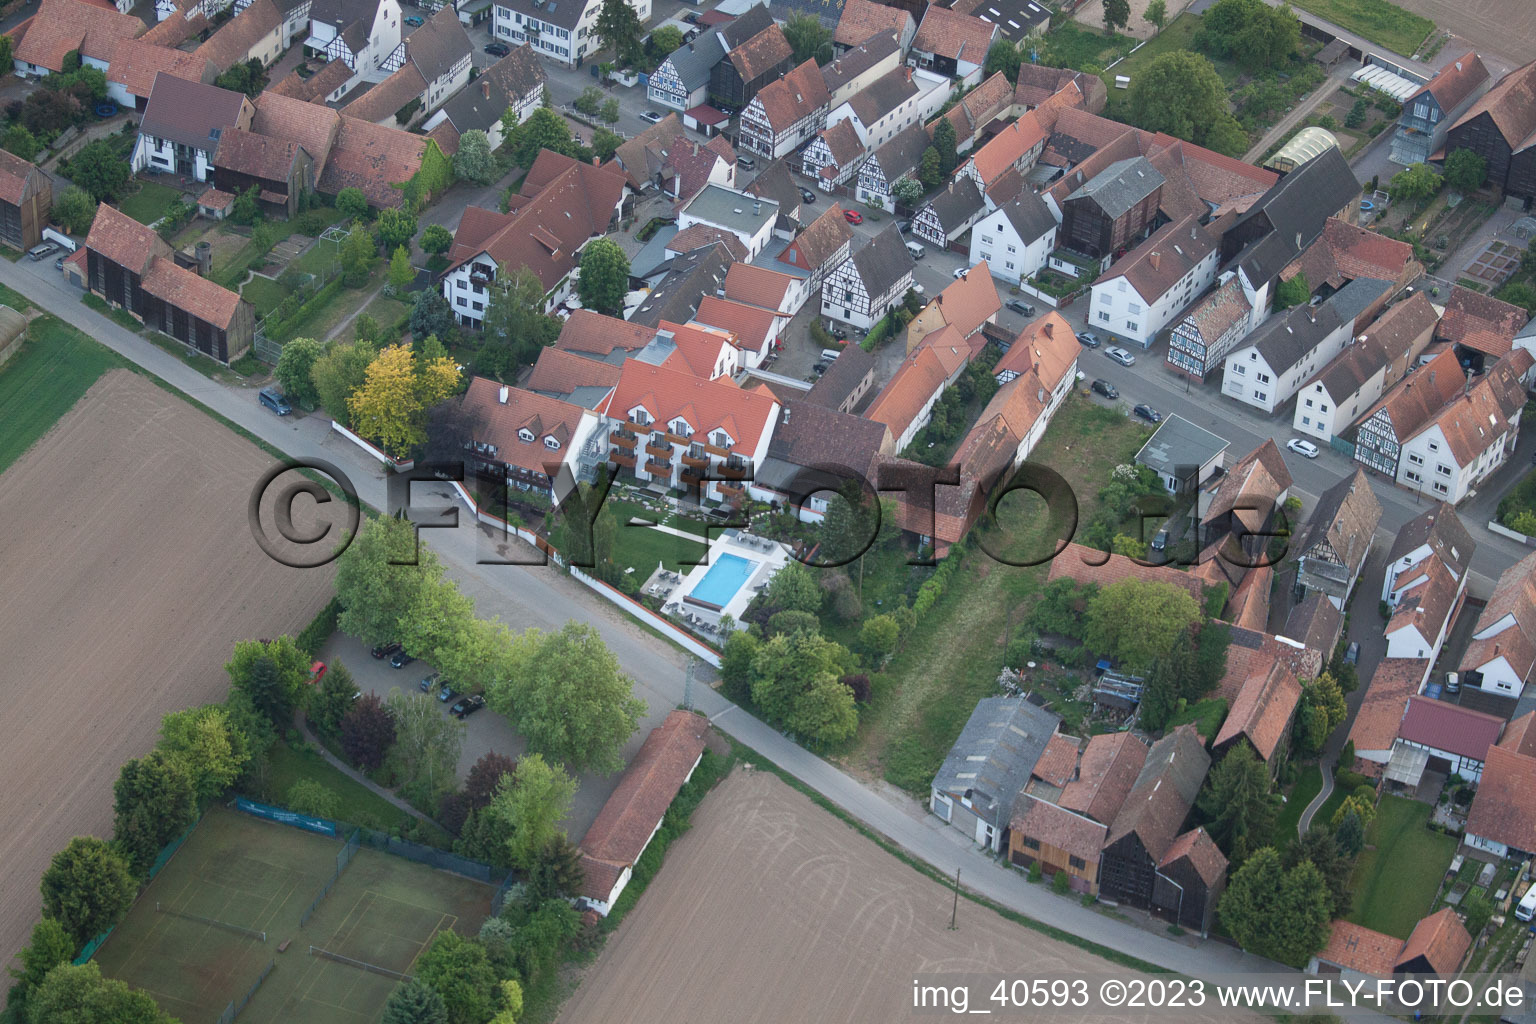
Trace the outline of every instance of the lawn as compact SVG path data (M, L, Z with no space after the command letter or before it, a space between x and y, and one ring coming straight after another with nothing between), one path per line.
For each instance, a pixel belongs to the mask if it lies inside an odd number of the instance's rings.
M1368 848L1362 852L1353 877L1354 905L1349 921L1406 940L1416 923L1431 910L1438 888L1458 845L1456 839L1426 828L1432 809L1429 805L1402 797L1383 795L1376 818L1368 830Z
M32 303L26 297L4 285L0 285L0 303L20 312L24 312L32 307Z
M375 298L363 309L362 314L370 316L386 331L390 329L410 312L411 306L401 300L381 294ZM344 340L355 340L355 329L350 327L340 335Z
M343 821L387 831L406 822L410 816L330 764L315 750L308 748L296 750L283 741L273 745L269 758L269 769L265 789L275 802L282 804L289 789L298 781L307 779L322 784L339 798L340 803L336 818ZM447 832L434 827L439 839L447 840Z
M630 526L630 520L635 517L692 533L699 533L697 525L673 515L658 520L657 514L637 503L610 498L608 505L616 516L619 525L614 541L613 562L622 569L633 568L637 584L643 582L660 562L669 570L687 574L695 565L703 563L706 553L705 544L691 541L645 526ZM553 541L557 549L564 549L563 525L557 527Z
M1296 0L1294 6L1311 12L1388 49L1401 56L1412 57L1435 27L1431 20L1412 13L1386 0Z
M146 226L152 224L163 216L172 203L178 199L180 194L179 190L154 182L139 182L139 188L137 192L122 199L118 206L121 212Z
M1111 95L1115 95L1115 75L1129 76L1134 89L1137 74L1146 68L1151 61L1162 54L1179 50L1195 51L1193 40L1202 25L1200 16L1189 13L1181 13L1160 32L1121 62L1101 76ZM1241 74L1241 70L1234 61L1210 58L1225 85L1231 86Z
M107 317L125 329L133 333L137 333L142 330L144 325L126 310L118 306L112 306L96 294L88 292L81 295L81 302L96 312Z
M30 326L30 339L0 369L0 423L5 423L5 430L0 432L0 472L7 468L54 425L107 370L129 365L122 358L49 315L34 320Z
M264 317L286 297L288 291L271 278L259 276L253 276L240 290L243 298L252 304L258 319Z
M1101 31L1084 27L1072 21L1066 21L1048 35L1046 45L1053 60L1061 67L1081 68L1089 64L1102 67L1126 53L1134 46L1136 41L1130 37L1118 34L1107 36Z
M841 754L840 761L862 774L880 776L913 792L923 792L980 698L996 694L996 681L1010 629L1021 620L1046 577L1045 564L1027 567L1002 564L982 549L973 536L941 599L921 619L906 645L874 679L871 703L862 715L859 733ZM1062 473L1077 494L1079 522L1094 514L1097 494L1116 464L1129 462L1148 434L1134 420L1072 395L1064 403L1030 459ZM1051 531L1064 528L1036 497L1016 491L1000 502L997 525L986 528L989 548L1021 561L1045 558L1051 549ZM898 593L916 571L901 564L906 555L900 551L880 573ZM873 594L868 579L863 593L867 608Z
M1278 843L1285 844L1298 835L1299 820L1305 809L1321 791L1323 781L1321 771L1317 765L1305 765L1298 769L1299 777L1276 820L1274 835ZM1321 821L1320 813L1314 820Z

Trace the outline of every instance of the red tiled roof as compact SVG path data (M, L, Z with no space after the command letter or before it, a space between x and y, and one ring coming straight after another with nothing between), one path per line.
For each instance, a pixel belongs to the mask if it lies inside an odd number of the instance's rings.
M1442 67L1434 77L1406 100L1404 106L1410 105L1415 98L1426 92L1434 96L1444 114L1449 115L1479 87L1491 77L1487 69L1476 53L1469 52Z
M1289 264L1279 275L1287 280L1299 272L1304 273L1308 284L1314 289L1326 284L1336 289L1355 278L1370 278L1394 282L1404 277L1405 270L1414 260L1412 245L1333 217L1328 219L1321 235Z
M1446 301L1443 314L1436 332L1436 339L1460 344L1499 359L1510 352L1513 338L1530 319L1523 308L1458 285L1453 286Z
M209 20L202 11L202 4L197 0L179 0L173 14L152 26L139 38L145 42L167 47L178 47L186 40L209 28Z
M886 424L895 438L906 432L932 398L944 388L949 377L943 360L933 346L928 345L924 343L904 360L864 414L864 418ZM959 341L958 333L946 327L929 336L946 335L940 342Z
M770 310L748 305L711 295L702 297L693 322L730 332L741 347L752 350L759 350L772 332L779 315Z
M1226 620L1237 626L1252 630L1261 631L1266 628L1270 606L1270 591L1273 580L1273 569L1268 565L1262 565L1247 572L1233 590L1226 607Z
M793 51L782 31L777 24L771 24L730 51L728 58L744 82L751 82L777 65L793 56Z
M955 328L962 337L969 338L1002 309L1002 302L987 264L985 260L957 278L929 303L940 312L945 323Z
M1499 842L1523 852L1536 852L1536 759L1501 746L1489 748L1478 790L1468 816L1465 833Z
M645 408L655 424L669 425L680 418L693 427L693 436L702 439L721 429L734 440L732 449L745 453L754 453L765 430L770 429L778 414L778 405L772 398L736 387L728 378L709 380L671 369L629 360L623 364L619 382L614 392L597 410L613 419L624 419L637 407Z
M86 239L85 247L93 249L107 259L136 273L143 277L148 271L152 260L157 257L170 258L172 254L170 247L155 232L112 207L101 203Z
M962 59L974 65L983 65L997 31L996 26L980 18L956 12L935 4L930 4L922 19L912 45L912 49L956 60Z
M1027 153L1048 137L1049 131L1037 111L1030 111L1008 126L978 149L970 158L983 183L990 184L1021 161Z
M130 94L142 98L149 97L157 72L192 82L211 82L215 72L205 58L183 51L133 38L118 39L114 47L107 71L107 82L121 84Z
M774 310L780 310L786 294L796 279L789 275L739 262L729 266L724 283L726 297L744 303Z
M1529 757L1536 757L1536 729L1530 728L1536 720L1536 712L1530 712L1515 719L1509 723L1497 745Z
M784 262L806 272L813 272L841 256L847 256L854 232L843 216L841 204L834 203L799 233L778 258L780 262Z
M1332 922L1328 944L1315 955L1319 961L1366 974L1386 977L1392 975L1397 956L1403 945L1403 940L1341 919Z
M1384 409L1399 440L1410 438L1443 407L1457 396L1464 386L1467 379L1452 348L1445 348L1428 363L1416 368L1390 390L1360 418L1365 421Z
M1145 565L1123 555L1110 554L1069 541L1059 554L1051 560L1048 579L1070 578L1081 584L1094 583L1102 588L1129 578L1171 585L1186 592L1199 603L1204 599L1204 584L1189 574L1166 566Z
M1294 675L1280 662L1274 661L1263 672L1252 675L1246 680L1216 737L1214 747L1220 747L1241 735L1248 738L1260 758L1269 761L1293 716L1302 694L1301 688Z
M144 34L145 24L138 18L120 13L114 8L71 0L42 0L36 15L27 21L14 46L15 59L57 72L62 71L64 58L69 52L78 50L81 56L109 61L119 40Z
M217 168L249 175L270 181L288 181L300 148L296 141L275 138L233 128L223 130L214 154L214 163Z
M1398 735L1398 729L1410 697L1417 693L1429 667L1426 660L1388 658L1381 661L1369 681L1348 737L1357 751L1389 751Z
M775 131L784 131L796 122L829 103L829 94L823 77L814 60L808 60L793 69L777 81L769 83L758 92L753 102L760 103L769 124Z
M33 174L40 173L36 165L4 150L0 150L0 199L14 206L20 206L24 200L27 182Z
M1480 669L1500 657L1506 658L1514 672L1523 680L1536 666L1536 553L1532 553L1504 571L1474 627L1474 638L1470 641L1461 663L1463 671ZM1477 634L1485 633L1507 617L1514 621L1498 632L1478 639Z
M598 356L607 356L618 348L632 353L645 347L656 335L655 329L610 317L585 309L577 309L566 321L554 346L565 351L591 353ZM470 206L466 211L466 215L471 212L486 212ZM462 222L459 231L465 231Z
M1533 361L1529 350L1519 349L1504 357L1473 384L1470 390L1452 400L1419 433L1433 425L1440 428L1459 466L1468 466L1492 446L1500 442L1500 437L1511 429L1525 402L1524 378Z
M1181 859L1187 859L1197 874L1208 888L1216 885L1226 872L1228 862L1214 841L1203 827L1197 827L1176 838L1159 863L1159 869L1166 869Z
M835 30L833 40L839 46L855 47L881 31L901 34L912 19L911 14L904 10L868 0L846 0Z
M1077 768L1077 778L1067 784L1059 801L1062 806L1083 813L1107 825L1114 820L1141 771L1147 756L1147 746L1129 732L1094 735L1089 740Z
M154 259L147 274L142 277L142 287L144 291L218 328L228 330L243 301L238 294L175 264L173 258L159 257Z
M1512 150L1518 151L1524 148L1536 134L1536 61L1508 73L1473 104L1448 130L1453 131L1486 112Z
M306 102L324 103L330 94L351 80L353 73L344 60L336 57L307 79L300 77L296 70L268 87L268 91Z
M1097 862L1107 833L1107 826L1022 791L1016 798L1010 821L1010 829L1021 836L1030 838L1088 861Z
M316 175L323 171L339 133L341 118L337 112L327 107L266 91L254 100L255 110L251 130L255 133L276 139L295 142L304 148L314 160Z
M620 371L618 366L598 359L589 358L558 347L549 347L542 350L524 386L531 391L569 394L579 387L597 386L610 388L617 384Z
M678 324L662 319L659 325L660 330L671 334L672 352L660 365L704 379L717 378L728 372L730 363L722 357L727 351L737 348L737 338L729 332L715 327L696 324Z
M401 206L404 192L395 186L404 184L419 170L429 139L391 126L379 125L343 115L335 144L322 172L318 175L317 190L332 196L349 187L356 187L362 190L371 205L382 208Z
M249 6L216 30L195 52L222 71L251 58L253 49L281 25L284 17L272 0L252 0Z
M1103 280L1123 277L1144 300L1154 304L1196 267L1216 251L1219 242L1200 226L1196 217L1188 216L1180 220L1172 221L1157 230L1131 253L1120 260Z
M1496 743L1505 724L1502 718L1452 704L1419 696L1409 698L1407 710L1399 726L1398 734L1401 739L1447 751L1478 761L1484 760L1489 747Z
M1081 347L1070 325L1060 314L1053 310L1025 325L992 370L994 376L1009 372L1023 376L1033 371L1038 374L1040 384L1051 393L1077 361Z
M1407 965L1422 956L1436 974L1447 976L1455 974L1469 951L1473 941L1454 908L1448 906L1418 921L1397 958L1396 965Z
M211 188L206 190L197 198L197 205L212 210L220 210L228 208L233 202L236 197L231 193Z
M748 257L748 250L737 235L718 227L702 223L696 223L679 231L666 246L667 250L674 253L683 254L718 243L723 244L735 260L742 261Z
M393 124L395 113L419 98L427 91L427 83L422 73L413 62L407 62L392 74L355 98L342 109L347 116L378 123L387 119Z
M1428 642L1433 643L1447 625L1461 590L1457 580L1440 557L1432 553L1428 558L1397 579L1397 589L1403 594L1383 632L1389 637L1401 629L1412 627Z
M709 724L706 718L676 709L647 738L580 843L584 872L582 895L606 902L623 871L634 866L682 785L702 755Z
M546 463L563 461L575 439L586 411L579 406L520 388L504 386L488 378L474 377L462 400L463 407L478 411L484 424L476 433L476 440L496 445L498 461L535 473L546 473ZM525 429L531 432L532 440L524 441L519 433ZM552 438L559 446L553 449L546 444L546 438ZM507 398L502 402L500 395L504 388Z
M1032 770L1033 775L1055 787L1062 788L1072 781L1078 758L1078 740L1058 732L1051 736Z

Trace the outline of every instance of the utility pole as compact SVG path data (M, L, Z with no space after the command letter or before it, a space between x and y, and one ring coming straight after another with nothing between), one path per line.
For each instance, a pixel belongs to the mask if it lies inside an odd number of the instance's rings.
M957 867L954 885L954 892L951 921L949 926L949 930L957 930L957 924L956 920L957 916L959 884L961 869Z
M685 710L693 711L692 692L697 660L689 657L685 670L685 685L683 703Z

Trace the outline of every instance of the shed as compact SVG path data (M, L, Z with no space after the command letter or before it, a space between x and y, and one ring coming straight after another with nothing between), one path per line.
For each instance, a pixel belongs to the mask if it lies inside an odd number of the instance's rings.
M26 339L28 322L24 315L9 306L0 305L0 365L18 350Z
M1225 450L1229 447L1229 442L1175 414L1167 417L1135 457L1135 463L1150 468L1159 475L1165 487L1172 493L1177 494L1205 484L1221 467Z

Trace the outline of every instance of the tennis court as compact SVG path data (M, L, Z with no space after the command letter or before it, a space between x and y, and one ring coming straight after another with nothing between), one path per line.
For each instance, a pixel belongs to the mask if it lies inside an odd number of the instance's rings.
M104 974L148 990L164 1009L187 1024L214 1024L232 1001L240 1003L271 962L274 966L237 1017L242 1024L369 1024L377 1020L391 991L438 931L450 929L473 935L488 915L494 887L367 848L355 850L338 877L335 872L345 842L215 806L153 882L96 957ZM314 900L334 875L325 897Z

